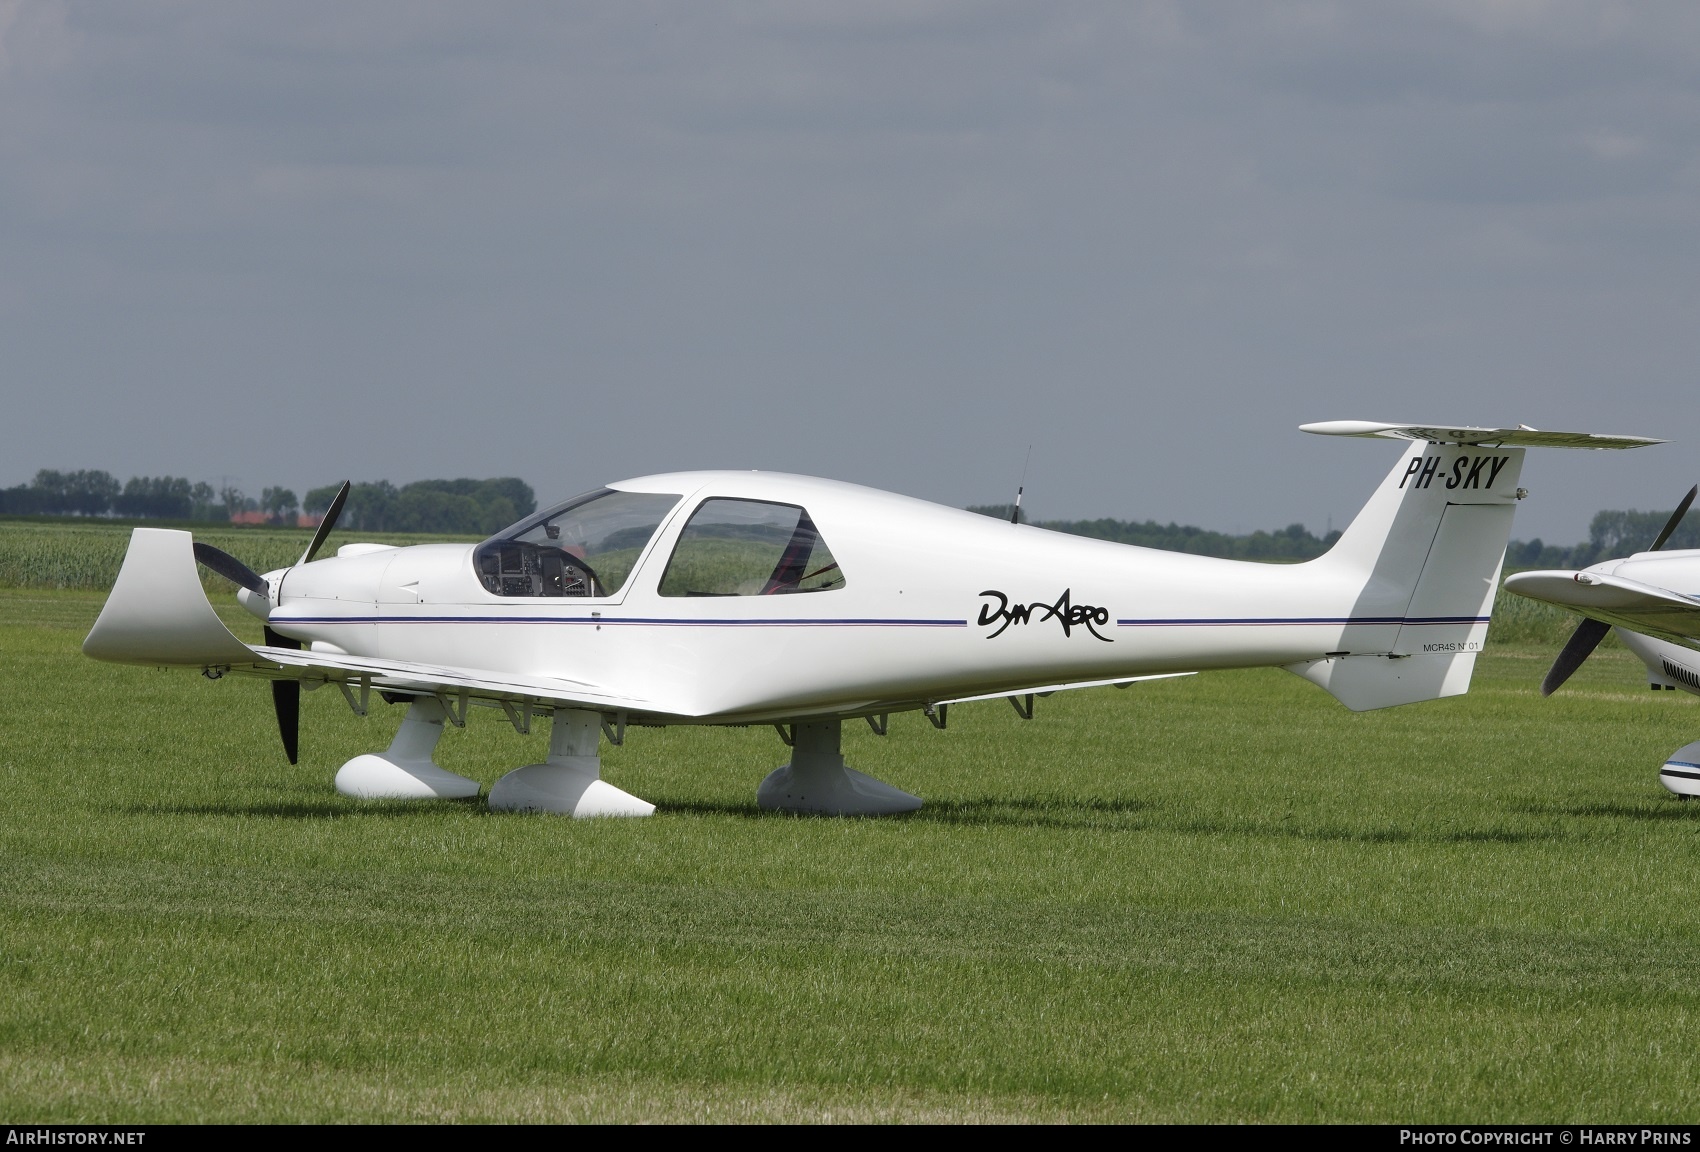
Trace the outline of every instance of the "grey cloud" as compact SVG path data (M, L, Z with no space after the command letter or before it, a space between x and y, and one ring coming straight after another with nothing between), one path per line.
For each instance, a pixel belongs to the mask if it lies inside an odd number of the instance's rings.
M1383 465L1376 446L1309 441L1293 425L1331 416L1496 420L1687 434L1696 346L1693 269L1700 51L1688 5L525 5L24 5L4 28L0 97L0 323L15 418L0 435L11 484L43 465L243 475L249 484L516 472L549 494L657 468L722 464L817 471L958 503L1001 498L1033 441L1032 501L1043 514L1163 516L1228 528L1344 519ZM1519 533L1577 537L1593 509L1685 488L1678 458L1537 460Z

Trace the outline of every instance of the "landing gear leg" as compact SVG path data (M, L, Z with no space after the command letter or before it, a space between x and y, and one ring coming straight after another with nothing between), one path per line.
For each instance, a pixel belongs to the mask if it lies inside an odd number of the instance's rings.
M601 733L601 717L597 712L561 708L554 712L548 761L512 770L501 778L491 789L488 802L491 811L538 811L583 817L608 816L648 816L654 812L654 806L600 780L599 744Z
M336 776L335 787L340 794L360 799L454 799L475 797L479 790L478 782L446 771L432 762L433 751L442 734L446 713L441 703L433 697L420 697L412 703L393 742L385 752L358 756L344 764Z
M841 720L796 722L791 762L768 775L758 788L757 801L763 809L835 815L889 815L920 809L923 800L846 766L841 751Z

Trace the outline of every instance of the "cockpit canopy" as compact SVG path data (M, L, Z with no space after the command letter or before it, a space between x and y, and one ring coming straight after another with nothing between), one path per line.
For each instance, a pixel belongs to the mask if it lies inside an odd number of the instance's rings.
M601 488L526 518L475 549L474 566L485 588L496 595L522 597L598 597L614 595L624 586L643 550L669 512L683 497L679 494L627 492Z
M484 542L474 552L474 566L487 592L506 597L606 597L620 593L659 526L679 503L682 495L600 489L527 518ZM670 597L770 596L836 590L845 586L845 575L806 509L798 505L745 498L712 497L702 501L687 519L659 580L658 594Z

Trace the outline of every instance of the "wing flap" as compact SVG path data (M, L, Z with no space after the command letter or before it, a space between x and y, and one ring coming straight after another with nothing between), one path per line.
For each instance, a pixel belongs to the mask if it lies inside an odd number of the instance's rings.
M1175 678L1195 675L1194 671L1119 677L1115 678L1044 685L934 701L935 706L1024 696L1028 695L1047 696L1056 692L1096 687L1111 686L1123 688L1137 682Z
M1516 594L1557 606L1603 622L1672 639L1691 647L1700 639L1700 602L1669 590L1620 577L1597 573L1552 570L1524 572L1507 577L1505 587Z

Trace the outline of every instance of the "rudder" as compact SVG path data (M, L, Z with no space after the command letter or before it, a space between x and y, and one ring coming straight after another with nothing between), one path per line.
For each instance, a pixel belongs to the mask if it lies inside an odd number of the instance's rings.
M1312 563L1358 586L1342 645L1346 653L1287 667L1324 688L1352 710L1367 710L1461 694L1468 689L1476 653L1482 647L1518 494L1523 449L1413 443L1329 554Z

